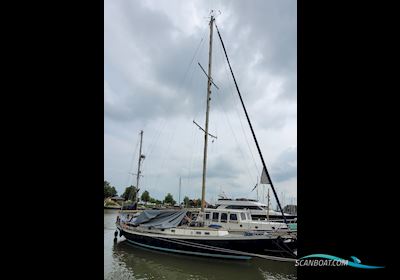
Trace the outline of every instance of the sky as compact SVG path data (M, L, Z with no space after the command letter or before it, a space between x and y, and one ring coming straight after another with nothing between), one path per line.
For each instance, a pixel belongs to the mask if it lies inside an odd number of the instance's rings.
M139 152L139 132L144 130L142 153L147 157L143 160L140 192L147 190L152 197L162 200L169 191L179 201L179 178L182 178L180 197L201 198L201 187L204 133L193 122L205 126L207 76L202 72L199 63L207 70L208 60L210 11L215 10L216 23L221 33L239 87L252 123L274 186L283 204L296 203L297 192L297 5L295 0L218 0L193 1L183 0L105 0L104 43L104 179L111 183L121 195L126 187L136 183L137 164ZM209 132L218 139L209 138L207 166L206 201L213 203L222 192L229 197L257 198L257 190L251 191L261 177L262 165L223 53L219 38L214 27L213 41L212 74L213 80L219 89L212 87ZM258 199L265 201L268 185L258 185Z

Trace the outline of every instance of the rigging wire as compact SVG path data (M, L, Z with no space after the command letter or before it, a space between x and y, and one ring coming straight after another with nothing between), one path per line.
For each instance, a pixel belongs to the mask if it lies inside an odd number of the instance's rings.
M228 116L224 107L224 105L222 105L224 115L226 119L231 132L238 148L241 155L245 164L246 170L249 176L249 178L251 178L253 177L250 171L250 169L247 162L242 149L237 138L236 134L235 134ZM219 98L219 94L216 94L217 98L217 99L219 102L219 103L223 104L220 100Z
M176 133L176 128L175 125L170 135L170 137L167 136L167 145L166 150L167 152L163 154L163 157L161 165L161 170L164 169L165 164L167 159L169 156L171 151L170 147ZM156 177L154 186L157 187L161 174L158 174ZM194 67L193 69L191 77L190 75L190 79L189 83L191 84L192 79L194 74ZM190 63L193 64L193 63L195 56ZM199 47L196 52L196 54L199 49ZM199 109L200 111L200 108Z
M193 145L191 145L191 154L189 172L189 183L193 185L193 180L194 178L193 173L193 169L200 164L201 160L202 151L201 146L201 139L203 139L203 137L199 137L197 132L200 130L197 126L193 125L192 126L192 136L193 142L192 140ZM196 119L205 106L206 102L206 98L201 98L200 105L197 110L197 111L192 119ZM200 88L201 79L197 79L198 88L199 86Z
M225 103L222 102L221 99L219 91L217 91L218 93L216 94L218 103L219 103L223 113L227 121L227 122L232 134L237 146L245 164L246 168L246 170L250 179L250 180L254 180L257 176L254 177L248 164L247 158L241 146L232 126L227 109ZM220 64L225 66L225 63ZM238 114L238 116L240 122L240 118ZM238 109L235 107L234 105L235 109ZM254 157L253 159L253 163L254 161ZM219 58L222 59L222 57Z
M166 162L167 156L169 157L171 151L170 147L173 139L175 135L175 130L177 129L173 129L171 132L169 139L169 140L167 140L166 152L162 154L164 155L163 156L161 166L159 169L160 171L163 170ZM154 187L157 188L158 186L159 179L161 174L159 171L157 175L156 174L156 179ZM168 137L166 138L168 139Z
M192 147L190 160L188 174L188 182L189 186L191 186L193 181L193 177L192 172L194 163L198 156L200 149L197 149L199 138L196 134L197 128L194 126L193 125L192 132L192 136L193 142L192 140L193 145L190 147ZM196 154L195 149L195 147L197 152Z
M238 108L238 101L236 95L232 92L234 92L233 84L229 82L230 88L230 90L228 90L232 97L232 103L239 120L243 135L250 153L255 169L257 172L257 177L261 174L250 145L249 142L247 134L245 131L242 120L241 121L240 114ZM221 63L224 65L225 73L227 77L227 81L231 80L229 77L228 71L226 63ZM220 51L222 56L220 57L223 61L223 51L220 47Z
M184 82L185 83L188 72L194 61L198 52L204 41L205 33L207 29L206 28L200 40L187 68L186 69L178 90L179 94L182 90ZM162 128L157 130L158 132L157 136L154 139L152 143L149 148L149 152L148 156L150 156L154 150L157 143L160 138L160 136L164 130L165 130L167 121L164 118L163 120L160 124L159 128L163 127ZM167 112L170 111L170 107L172 106L172 102L168 107Z
M205 35L207 30L208 29L204 28L203 36L201 38L191 59L185 71L179 87L177 91L178 93L182 92L183 86L187 80L188 76L190 77L189 82L190 82L193 76L193 72L194 67L192 67L194 61L199 54L199 49L201 55L202 48L201 48L204 42ZM147 157L151 156L155 150L158 143L162 137L160 136L164 134L164 132L167 127L167 120L163 119L160 123L156 132L155 137L149 147L149 153ZM156 185L157 187L160 174L157 175L155 179L155 187ZM172 141L172 134L168 142L168 151L169 149L170 144ZM168 112L171 108L174 103L171 103L166 110ZM165 155L167 154L164 154L164 159L162 162L162 167L164 166L165 160ZM188 71L191 69L192 68L192 71ZM168 135L167 138L168 140Z
M266 166L261 150L260 146L259 145L253 128L248 114L245 106L238 86L231 66L225 47L225 46L218 28L216 24L215 24L217 32L218 35L222 46L224 50L225 56L231 72L233 80L243 108L245 114L251 131L263 166L263 172L264 170L272 190L275 197L285 223L287 223L287 221L280 203L279 200L278 196L274 187Z

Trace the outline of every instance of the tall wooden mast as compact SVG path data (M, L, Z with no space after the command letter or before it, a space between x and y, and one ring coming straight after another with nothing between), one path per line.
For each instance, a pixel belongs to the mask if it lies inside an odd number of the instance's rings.
M142 152L142 148L143 134L143 130L141 130L140 135L140 146L139 151L138 168L136 182L136 199L138 203L140 201L139 196L139 182L141 170L140 171L142 156L143 158Z
M180 207L181 204L181 176L179 179L179 202L178 203Z
M141 130L140 135L140 142L139 153L138 164L138 168L136 176L136 192L135 190L136 196L136 202L139 202L139 196L138 198L139 190L139 182L141 174L141 160L145 158L144 154L143 156L142 154L142 150L143 134L143 130ZM132 200L134 192L133 187L129 197L129 200Z
M213 27L214 17L211 13L211 17L209 25L210 25L210 29L209 52L208 74L207 89L207 98L206 119L205 123L204 146L203 164L202 185L202 195L201 208L201 212L203 212L205 207L205 198L206 176L207 155L208 139L208 135L209 115L211 95L211 89L212 81L211 77L212 55L212 49Z
M270 198L269 189L268 187L267 202L267 221L269 221L269 214L270 202Z

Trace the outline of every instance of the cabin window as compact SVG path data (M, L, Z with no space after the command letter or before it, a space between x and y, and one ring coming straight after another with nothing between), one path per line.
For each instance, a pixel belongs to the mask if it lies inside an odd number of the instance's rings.
M229 209L234 209L239 210L237 209L242 209L246 208L246 206L234 205L228 205L228 206L224 208Z
M254 206L248 205L249 206L244 206L240 209L258 210L259 210L261 209L257 206Z
M206 213L206 215L205 219L208 220L210 219L210 213Z
M242 209L259 210L264 210L263 208L258 206L252 205L229 205L224 208L229 209L236 209L238 210Z
M221 222L222 222L226 223L227 221L227 213L221 213Z
M241 220L246 220L246 214L244 213L240 213L241 217Z
M174 233L175 231L176 230L172 230L170 231Z
M237 214L230 214L229 217L230 221L233 222L237 222L238 218L237 220Z
M196 234L201 234L201 232L196 232Z
M212 217L212 221L214 222L218 222L219 217L219 213L213 213Z
M209 232L205 232L205 235L210 235L210 233Z

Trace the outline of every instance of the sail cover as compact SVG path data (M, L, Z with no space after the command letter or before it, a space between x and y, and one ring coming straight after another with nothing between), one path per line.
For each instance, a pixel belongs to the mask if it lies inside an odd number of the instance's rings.
M150 227L162 229L173 228L179 225L179 224L185 216L187 212L186 210L178 210L180 211L172 210L145 210L135 219L130 223L136 226L140 225Z

